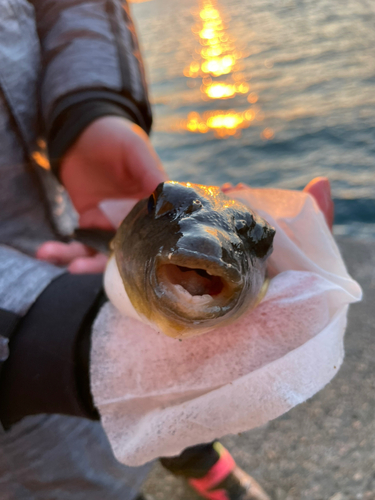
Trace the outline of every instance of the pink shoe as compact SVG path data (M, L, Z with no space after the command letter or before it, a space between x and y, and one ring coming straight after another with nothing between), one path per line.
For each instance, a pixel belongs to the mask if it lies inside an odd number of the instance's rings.
M190 479L189 483L200 496L209 500L271 500L259 484L250 476L236 465L235 461L228 451L220 443L215 442L213 446L220 456L219 460L216 463L203 478L195 479Z

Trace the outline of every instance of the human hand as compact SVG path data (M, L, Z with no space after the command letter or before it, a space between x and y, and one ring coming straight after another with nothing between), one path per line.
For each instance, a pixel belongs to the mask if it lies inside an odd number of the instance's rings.
M67 152L61 163L60 172L61 179L68 192L79 215L79 227L92 227L104 229L113 229L110 223L98 208L98 204L105 199L133 198L138 200L150 195L159 183L168 178L155 151L152 146L146 133L138 126L128 120L120 117L109 116L100 118L92 123L85 129L76 142Z
M323 213L326 220L327 224L331 231L333 226L334 218L334 203L331 196L331 191L329 179L325 177L317 177L310 181L307 185L303 190L313 196L317 203L320 209Z
M61 163L60 172L61 179L68 192L79 215L79 226L86 228L113 229L112 225L98 207L99 203L106 199L123 199L130 198L136 200L146 197L161 183L168 178L145 132L138 126L123 118L108 116L96 120L86 128L75 143L67 152ZM87 247L75 242L67 244L59 242L49 241L40 246L36 254L37 258L61 265L68 265L68 270L73 273L101 272L105 266L106 260L105 256L97 254Z

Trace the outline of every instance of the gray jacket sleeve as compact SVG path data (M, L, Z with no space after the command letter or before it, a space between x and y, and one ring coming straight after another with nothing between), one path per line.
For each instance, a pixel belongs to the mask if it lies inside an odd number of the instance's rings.
M65 272L65 270L32 258L9 247L0 244L0 308L14 313L20 316L24 316L40 294L49 285L51 281Z
M8 358L9 353L8 342L20 318L24 316L37 298L50 283L54 279L63 273L63 270L49 264L36 260L9 247L0 244L0 363Z
M151 125L151 114L142 62L134 27L125 0L33 0L39 36L41 42L43 61L43 70L41 86L41 104L43 118L48 132L58 117L66 108L88 100L108 98L119 102L142 128L149 132Z

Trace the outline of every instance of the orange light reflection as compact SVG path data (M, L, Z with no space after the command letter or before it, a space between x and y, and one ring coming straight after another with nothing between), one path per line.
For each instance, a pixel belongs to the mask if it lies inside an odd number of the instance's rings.
M184 70L183 74L188 78L202 78L200 89L203 100L227 100L238 96L247 94L247 102L254 106L258 99L258 95L254 92L250 92L250 85L242 72L239 61L247 56L235 47L235 39L227 35L225 23L219 11L215 0L201 0L199 15L192 30L201 45L193 56L194 60ZM223 138L240 134L241 129L248 128L253 120L259 121L264 118L264 114L259 107L255 107L238 112L234 110L217 110L200 114L194 111L188 115L187 120L180 122L179 128L195 133L206 133L213 130L218 137ZM265 128L260 137L268 140L274 137L274 130Z
M236 90L234 85L228 85L221 83L213 83L211 84L210 84L206 87L202 89L205 94L212 99L217 99L233 97L236 93Z
M242 53L237 51L232 43L228 43L229 37L225 32L225 26L219 11L215 6L215 0L204 0L199 15L199 24L193 27L193 32L197 35L201 45L200 54L202 61L200 68L190 66L184 70L184 76L195 78L198 76L204 77L206 75L217 77L230 74L234 71L237 61L242 58Z
M189 113L187 121L181 122L181 127L195 133L206 133L210 130L214 131L216 135L223 138L235 134L237 130L249 127L251 122L255 119L256 113L251 110L249 110L242 112L237 112L233 110L226 111L228 112L220 111L205 112L201 115L195 112Z
M265 140L269 140L273 139L275 134L274 135L274 130L270 128L265 128L261 134L261 138Z
M43 152L39 151L34 151L32 154L33 159L37 165L38 164L41 167L47 170L51 169L50 168L50 164L49 161L47 157Z

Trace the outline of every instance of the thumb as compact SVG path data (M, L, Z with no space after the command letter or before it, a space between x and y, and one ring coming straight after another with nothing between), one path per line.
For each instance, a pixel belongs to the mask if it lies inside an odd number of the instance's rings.
M138 192L134 192L131 196L141 199L150 195L160 183L168 180L168 176L156 152L147 137L143 137L144 134L142 130L142 134L135 136L130 147L128 144L128 153L125 157L127 158L127 170L131 177L139 187Z

